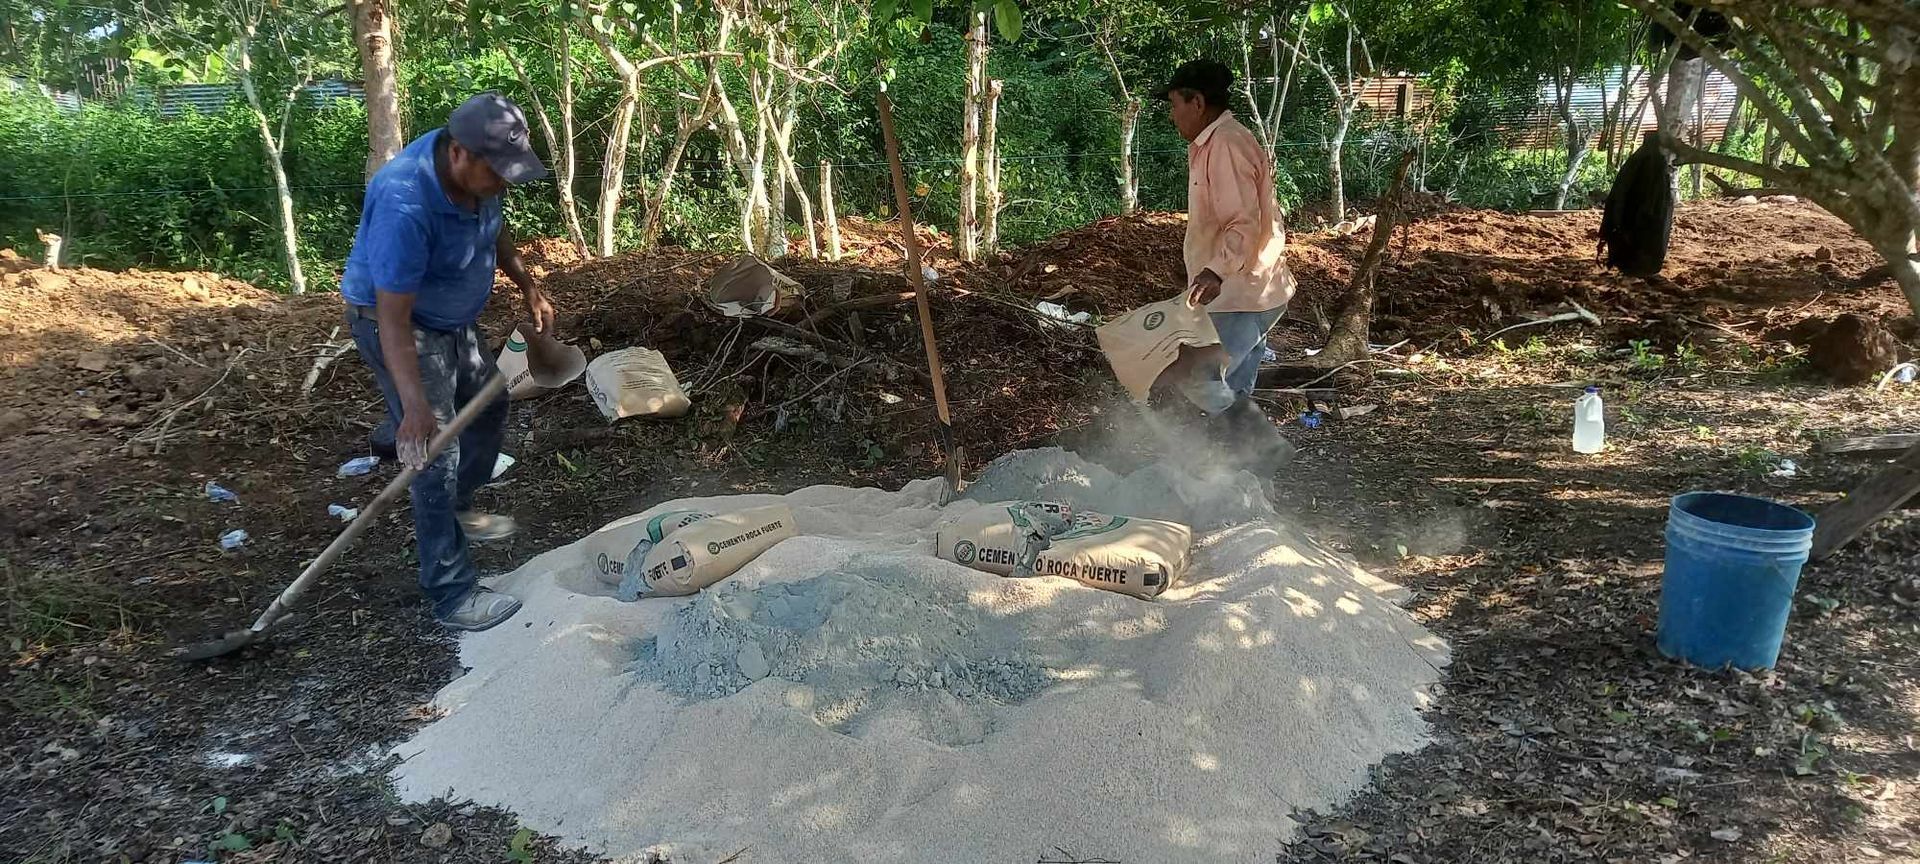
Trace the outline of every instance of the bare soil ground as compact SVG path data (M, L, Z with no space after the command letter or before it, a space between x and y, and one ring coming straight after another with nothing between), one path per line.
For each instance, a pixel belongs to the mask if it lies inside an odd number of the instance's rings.
M1417 593L1413 610L1456 648L1430 747L1381 766L1374 788L1333 813L1297 814L1307 830L1278 856L1288 861L1910 861L1920 854L1920 754L1911 738L1920 714L1920 524L1898 517L1805 575L1779 670L1760 676L1692 670L1652 650L1666 498L1694 488L1735 488L1817 509L1863 478L1879 461L1810 453L1821 437L1920 430L1920 400L1912 386L1835 388L1810 377L1801 349L1767 337L1807 317L1858 312L1912 340L1903 300L1841 223L1803 206L1702 204L1683 209L1666 277L1648 282L1606 275L1591 262L1596 215L1537 218L1437 210L1396 237L1381 279L1375 342L1404 341L1373 374L1344 378L1343 404L1380 406L1359 418L1303 426L1305 405L1279 398L1269 407L1304 452L1277 481L1284 510ZM452 645L419 604L404 508L383 518L269 646L220 663L184 667L165 656L171 646L246 623L338 529L327 504L364 505L386 476L335 478L335 465L362 452L381 408L353 354L301 387L339 318L337 297L281 298L211 274L44 272L12 266L0 278L0 579L9 661L0 699L0 861L377 861L590 860L518 829L512 815L454 802L401 806L384 784L383 749L432 717L431 694L458 673ZM485 495L528 529L508 544L482 548L481 567L498 573L617 517L681 494L789 489L813 482L890 485L938 471L918 333L889 225L848 221L845 260L783 264L808 295L785 329L719 319L698 300L706 279L726 258L674 250L582 264L552 241L529 250L561 306L563 332L605 350L641 343L666 350L699 408L684 421L606 425L579 387L516 404L506 450L522 462ZM973 466L1014 447L1092 443L1128 417L1086 330L1052 325L1029 310L1040 297L1103 315L1169 295L1179 283L1180 218L1149 214L1105 221L975 267L956 267L935 234L935 307L959 432ZM1297 236L1289 257L1304 289L1275 345L1288 355L1317 342L1366 237ZM1607 385L1611 449L1578 459L1564 447L1574 383ZM1522 329L1490 343L1487 333L1569 303L1593 310L1607 323ZM504 297L486 322L497 338L515 317ZM216 538L239 527L251 535L243 550L221 552ZM238 504L206 500L209 479L237 492Z

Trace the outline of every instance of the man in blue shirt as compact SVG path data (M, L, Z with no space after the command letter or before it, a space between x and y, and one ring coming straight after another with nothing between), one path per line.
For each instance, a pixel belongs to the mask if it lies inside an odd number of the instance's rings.
M501 539L514 533L512 519L471 510L473 492L490 479L505 429L508 401L504 393L429 465L423 460L429 439L495 375L495 362L476 323L491 293L496 267L520 287L536 331L550 331L556 314L549 300L527 272L503 224L501 196L506 187L540 179L548 173L530 147L523 112L499 94L483 92L453 111L446 126L415 140L371 179L341 288L356 345L384 393L401 461L421 469L410 487L420 565L420 583L443 626L480 631L508 619L521 607L518 599L479 587L467 541Z

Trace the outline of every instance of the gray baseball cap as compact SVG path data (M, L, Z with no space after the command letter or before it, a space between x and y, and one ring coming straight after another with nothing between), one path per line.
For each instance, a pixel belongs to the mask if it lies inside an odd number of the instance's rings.
M526 120L520 108L498 93L489 91L475 95L453 111L448 120L447 129L452 138L464 148L479 155L509 184L518 185L545 178L549 172L532 150Z

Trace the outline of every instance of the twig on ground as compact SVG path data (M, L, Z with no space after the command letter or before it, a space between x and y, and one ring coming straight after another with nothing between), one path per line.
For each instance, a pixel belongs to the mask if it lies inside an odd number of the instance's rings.
M885 364L911 374L921 383L931 385L931 379L928 373L871 351L862 351L844 343L786 323L763 317L748 319L775 332L811 343L831 353L855 360L874 358Z
M217 380L199 394L168 411L162 418L130 438L127 443L130 444L142 442L157 429L157 434L152 441L155 455L160 454L174 419L187 409L200 402L224 383L245 356L252 349L242 347Z
M83 575L133 564L171 557L201 548L197 545L190 545L167 550L139 555L74 570L64 571L64 575L69 577Z
M1683 317L1681 320L1700 326L1710 327L1735 336L1746 336L1730 326L1720 324L1715 322L1687 317ZM1750 326L1756 322L1743 322L1736 326Z
M751 418L757 418L771 413L775 413L804 401L823 389L834 380L864 364L868 358L862 358L845 367L839 369L828 375L807 391L799 396L787 400L777 405L755 411Z
M1920 366L1910 362L1898 364L1884 373L1875 388L1876 392L1885 390L1888 386L1899 374L1904 369L1920 375Z
M182 359L194 365L203 368L207 368L205 363L186 354L179 349L153 336L148 336L147 341L174 353Z
M842 313L871 308L888 306L912 301L916 295L912 290L895 293L865 296L853 298L830 305L811 314L804 320L803 325L811 328L818 323Z
M1332 378L1338 373L1352 366L1371 363L1387 366L1413 374L1419 374L1385 361L1369 359L1362 359L1348 362L1328 371L1323 375L1299 386L1301 390L1311 389L1314 385Z
M315 360L303 383L301 391L303 395L311 393L325 369L346 352L354 348L355 343L351 340L336 342L340 328L337 324L332 329L323 348Z
M1571 311L1506 327L1482 337L1482 341L1489 341L1507 332L1533 326L1574 321L1584 321L1595 326L1600 326L1603 322L1597 315L1575 303Z

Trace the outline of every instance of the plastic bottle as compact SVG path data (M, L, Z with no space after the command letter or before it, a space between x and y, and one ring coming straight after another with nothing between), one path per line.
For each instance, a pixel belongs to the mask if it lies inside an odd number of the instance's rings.
M1599 453L1605 446L1605 438L1603 404L1598 386L1588 386L1584 394L1575 402L1573 434L1573 450L1585 454Z

